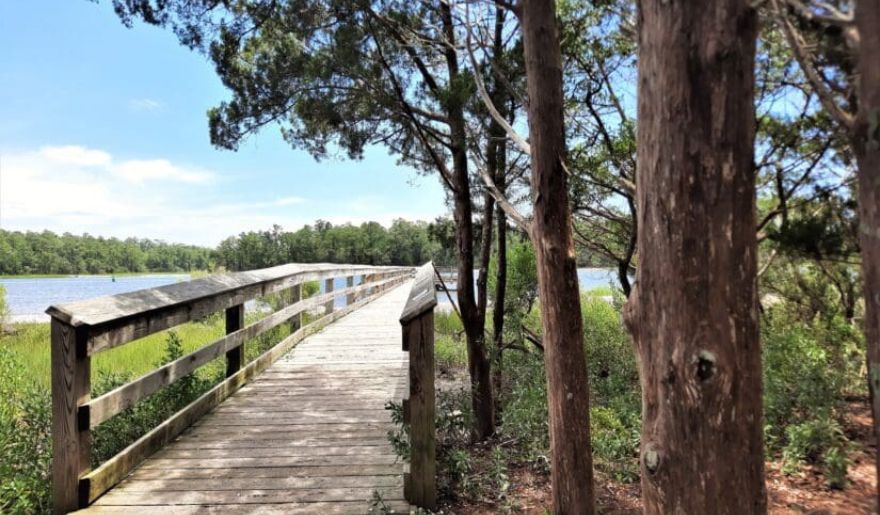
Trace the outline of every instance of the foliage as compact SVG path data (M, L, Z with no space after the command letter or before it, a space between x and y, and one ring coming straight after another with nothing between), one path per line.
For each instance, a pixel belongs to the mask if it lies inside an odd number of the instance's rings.
M4 345L0 345L0 412L0 512L14 514L46 513L50 511L51 501L50 483L51 447L51 407L49 395L32 377L16 358L15 354Z
M77 236L66 233L60 236L50 231L36 232L24 232L0 230L0 275L43 274L88 274L136 272L184 272L194 270L206 270L213 267L211 249L189 245L167 243L155 240L131 238L123 240L85 235Z
M4 287L0 284L0 333L2 333L5 325L9 319L9 310L8 305L6 299L6 291Z
M95 386L99 381L100 376L121 374L131 377L137 377L154 369L154 363L163 360L168 332L160 332L98 354L92 360L92 379ZM15 325L16 333L2 337L2 346L14 354L17 362L35 382L47 391L50 385L50 325L43 323L20 323ZM222 317L217 314L201 322L185 324L174 329L182 341L185 353L191 352L223 335L225 329Z
M839 489L845 487L847 471L850 461L848 453L849 449L849 443L840 425L833 419L819 416L802 423L790 425L785 430L787 442L783 451L783 471L790 474L798 472L804 463L821 463L826 480L830 487Z
M593 407L590 411L590 418L592 447L594 459L594 466L612 475L616 480L624 482L636 482L639 478L639 462L640 420L638 411L623 411L602 407Z
M226 239L219 244L216 253L217 263L230 270L245 270L261 268L287 263L309 263L313 262L350 263L381 265L420 265L432 259L439 265L451 263L451 257L447 251L448 242L439 238L448 221L439 217L434 223L414 222L398 219L388 229L375 222L367 222L357 226L347 224L334 226L328 222L319 220L313 225L307 225L294 232L289 232L276 225L270 230L243 233Z
M388 401L384 408L389 411L391 415L391 420L394 425L394 429L387 432L387 437L396 455L405 462L410 462L411 450L409 436L409 426L404 423L403 404Z
M827 296L812 302L825 302L817 313L793 302L780 302L766 308L762 330L763 341L765 434L769 453L782 453L785 473L795 473L806 463L820 464L828 485L839 489L845 485L851 445L841 428L847 395L865 395L865 382L861 370L864 359L861 333L845 317L832 288L825 288Z
M194 400L211 386L219 377L215 371L215 377L209 378L192 373L185 376L142 401L116 415L92 431L92 462L94 467L104 462ZM126 373L101 373L93 386L93 395L98 396L130 381L132 377ZM182 342L179 335L174 330L167 333L165 356L153 366L158 367L179 358L184 354Z
M506 288L504 301L506 326L516 329L522 320L522 316L530 312L537 298L537 264L534 249L530 241L524 238L509 238L507 248ZM496 289L497 275L497 262L494 256L491 260L488 275L488 292L493 301Z
M451 311L447 312L436 310L434 314L435 336L435 360L441 372L453 368L467 366L467 353L466 346L461 337L463 333L463 326L457 314Z

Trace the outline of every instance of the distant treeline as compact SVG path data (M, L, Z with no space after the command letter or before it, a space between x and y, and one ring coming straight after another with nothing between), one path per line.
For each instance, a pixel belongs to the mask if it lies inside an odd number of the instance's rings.
M156 272L179 272L210 269L214 264L213 250L197 246L166 243L154 240L130 238L124 240L91 236L87 234L80 236L68 234L58 235L50 231L36 232L24 232L0 230L0 275L48 274L82 274Z
M357 226L349 224L334 226L328 222L320 220L311 225L307 225L294 232L285 231L277 225L270 230L249 232L228 238L219 244L215 254L217 264L231 270L247 270L289 263L329 262L380 265L417 265L432 260L440 266L455 263L455 235L453 221L440 217L432 222L411 222L401 219L395 220L388 229L376 222L368 222Z
M286 231L276 225L271 230L246 232L223 240L216 249L137 238L120 239L68 234L58 235L50 231L26 232L0 230L0 275L133 273L144 272L184 272L196 270L211 270L220 267L230 270L248 270L295 262L301 263L320 262L386 265L416 265L432 260L439 265L454 264L455 235L453 223L449 219L439 218L433 222L411 222L398 219L388 229L374 221L355 226L348 224L335 226L321 219L294 232Z

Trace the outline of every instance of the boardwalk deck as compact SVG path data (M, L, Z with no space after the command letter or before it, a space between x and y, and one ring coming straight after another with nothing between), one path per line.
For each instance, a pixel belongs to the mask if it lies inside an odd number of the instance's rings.
M174 441L138 466L131 475L84 511L91 513L133 513L144 515L155 513L367 513L373 499L381 498L385 506L398 512L408 512L403 489L404 464L395 454L386 436L393 426L384 404L405 398L408 387L408 354L401 351L401 330L398 320L412 283L408 282L306 339L252 382L239 390Z

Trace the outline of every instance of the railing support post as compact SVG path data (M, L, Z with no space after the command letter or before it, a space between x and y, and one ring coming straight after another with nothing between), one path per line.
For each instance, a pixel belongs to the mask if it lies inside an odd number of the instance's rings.
M352 305L355 301L355 293L349 293L346 297L346 306ZM346 284L347 288L352 288L354 285L354 275L346 277Z
M226 378L230 377L239 371L245 363L245 344L243 341L242 344L226 353ZM226 327L226 335L244 328L244 305L240 304L226 309L225 313Z
M331 314L334 310L335 298L331 298L325 305L325 315ZM331 293L334 289L334 278L330 278L325 280L325 293Z
M418 270L405 308L401 316L403 350L409 352L409 398L404 401L404 422L409 424L410 448L410 472L405 476L404 495L407 501L416 506L430 510L436 509L436 483L435 400L434 377L434 310L436 299L433 283L433 266L429 263Z
M297 284L291 288L291 304L298 302L303 299L302 291L303 293L302 284ZM303 317L303 313L301 312L292 317L290 325L290 332L293 333L298 330L302 327Z
M79 408L90 400L90 358L87 353L87 330L83 328L77 329L53 317L51 323L51 352L53 459L52 469L53 509L55 513L66 513L86 506L88 502L88 491L81 491L79 485L81 476L90 470L90 433L87 407L81 412Z

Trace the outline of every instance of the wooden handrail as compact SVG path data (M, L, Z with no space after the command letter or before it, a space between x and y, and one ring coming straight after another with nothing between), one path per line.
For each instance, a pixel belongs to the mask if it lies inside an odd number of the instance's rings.
M339 318L373 300L386 290L410 278L413 268L348 265L287 265L263 270L222 275L114 296L51 307L46 312L52 316L53 501L55 513L64 513L85 507L125 477L134 467L287 352L299 341ZM93 354L208 315L225 310L227 335L95 399L90 399L90 361ZM227 378L95 470L90 472L90 429L224 354L227 361ZM243 304L264 295L290 289L295 302L248 326L244 326ZM286 322L294 324L290 335L250 363L244 363L244 342ZM302 283L324 279L330 284L337 277L346 277L347 287L334 291L330 285L323 294L301 299ZM347 299L346 307L337 310L327 307L323 317L305 326L301 325L301 314L322 305L332 306L336 298L342 296ZM354 287L354 275L363 275L361 283Z
M436 509L436 452L435 429L434 350L434 322L433 311L437 304L436 293L433 282L434 272L433 264L429 262L418 269L406 304L401 314L400 321L402 328L402 349L409 352L409 398L403 401L404 423L409 424L410 454L410 472L406 475L404 483L404 495L409 503L430 510Z

